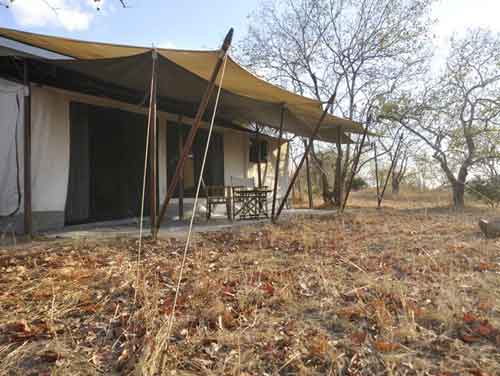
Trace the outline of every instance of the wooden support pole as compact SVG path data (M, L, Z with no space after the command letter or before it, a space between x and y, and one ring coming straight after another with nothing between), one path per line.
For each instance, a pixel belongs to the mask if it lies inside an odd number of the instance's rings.
M256 132L256 136L255 140L257 145L257 163L258 183L258 188L261 188L262 186L261 166L261 144L259 134L260 136L260 130L258 126L257 125Z
M278 187L279 173L280 162L282 143L283 130L284 120L284 116L286 109L285 105L282 105L281 109L280 124L278 139L279 144L278 147L275 166L275 174L274 179L272 209L271 220L274 221L276 205L277 191Z
M310 170L309 156L307 154L306 156L306 161L305 159L306 165L306 180L307 184L308 200L308 205L311 210L313 207L313 203L312 186ZM307 148L307 141L304 140L304 144Z
M157 113L156 109L157 95L157 52L153 51L152 77L150 95L148 127L150 127L149 138L149 166L150 170L149 193L149 210L151 233L153 239L156 239L156 233L155 229L157 224L156 222L157 218L157 144Z
M184 218L184 173L182 173L179 181L178 190L178 212L179 220L183 220ZM178 128L178 146L179 154L182 149L184 144L183 142L182 121L182 117L179 117Z
M32 220L32 201L31 178L31 90L29 78L29 71L28 62L25 58L24 63L23 75L24 87L24 163L24 232L30 239L33 233Z
M190 152L197 132L201 125L202 118L215 87L215 82L221 69L228 50L231 44L234 30L231 28L225 38L216 64L209 82L199 106L191 129L185 142L180 159L177 164L175 173L168 188L167 193L162 205L159 216L156 231L158 231L158 227L165 213L167 207L174 193L183 170L184 164Z
M276 214L275 221L281 213L291 191L292 187L295 182L304 163L306 158L307 157L318 134L321 126L333 103L335 99L335 93L329 99L326 106L311 135L303 156L300 161L284 196Z

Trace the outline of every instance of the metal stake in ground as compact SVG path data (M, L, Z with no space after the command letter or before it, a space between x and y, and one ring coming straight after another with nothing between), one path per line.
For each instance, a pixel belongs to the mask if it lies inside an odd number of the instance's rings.
M307 157L312 147L313 143L319 132L321 125L326 117L335 99L335 94L333 94L328 101L326 106L318 122L311 135L303 156L299 163L290 183L277 211L276 215L275 220L278 219L281 213L290 193L292 188Z
M210 80L200 103L191 129L188 135L183 148L181 156L177 164L175 173L169 186L156 223L155 231L158 232L161 223L167 207L174 193L180 178L183 171L184 164L189 154L197 132L201 125L201 121L215 86L215 82L218 76L228 50L231 44L234 31L232 27L225 38L216 64Z

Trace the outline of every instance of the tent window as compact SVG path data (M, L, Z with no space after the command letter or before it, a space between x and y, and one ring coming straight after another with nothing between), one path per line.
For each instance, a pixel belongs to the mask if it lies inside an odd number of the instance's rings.
M265 140L260 140L252 139L250 142L250 150L249 154L250 162L255 163L264 162L268 161L268 142Z

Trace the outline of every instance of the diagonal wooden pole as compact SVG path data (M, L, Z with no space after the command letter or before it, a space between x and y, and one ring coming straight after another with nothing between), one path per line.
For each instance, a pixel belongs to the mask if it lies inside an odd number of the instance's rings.
M215 82L221 69L225 57L231 44L234 31L232 27L225 38L210 80L198 108L193 124L185 142L184 145L181 156L177 164L175 173L168 188L167 193L162 205L155 228L155 232L158 232L161 223L167 207L174 193L182 173L185 162L192 147L197 132L201 125L202 118L212 94L215 86Z
M304 163L311 150L313 143L317 136L319 132L320 128L330 109L335 99L335 92L329 99L325 108L321 116L310 137L306 148L303 156L299 163L285 194L281 202L275 217L275 221L278 219L283 209L287 199L295 182Z
M278 140L279 138L279 143L276 160L275 167L275 171L273 191L272 212L271 216L271 220L274 221L276 205L277 189L278 187L279 171L281 152L282 142L281 144L283 133L284 117L286 109L285 105L282 105L281 110L280 124L279 133Z

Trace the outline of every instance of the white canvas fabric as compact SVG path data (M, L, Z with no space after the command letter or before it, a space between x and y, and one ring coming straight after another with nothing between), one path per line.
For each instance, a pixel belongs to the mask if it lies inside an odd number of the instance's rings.
M23 171L23 94L24 90L22 85L6 80L0 79L0 216L6 216L14 212L18 205L18 194L22 195ZM20 187L21 192L18 192L17 181L19 175ZM18 159L19 171L17 170L16 154ZM21 201L21 206L19 211L22 211L22 198ZM17 140L16 137L16 126L17 128Z
M64 211L66 201L69 167L69 101L64 95L48 89L32 87L32 207L33 211ZM0 216L6 216L10 214L16 209L18 198L17 175L19 173L20 189L22 197L24 197L23 177L24 171L24 121L23 106L24 86L0 78ZM17 127L17 153L19 161L19 172L16 163L16 125ZM23 201L22 199L19 213L23 212ZM19 109L16 100L16 95L19 101Z
M70 146L69 137L69 99L61 93L48 89L33 87L32 92L32 201L33 211L64 211L66 201L69 172L69 150Z

